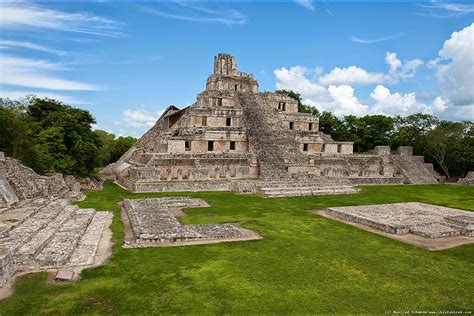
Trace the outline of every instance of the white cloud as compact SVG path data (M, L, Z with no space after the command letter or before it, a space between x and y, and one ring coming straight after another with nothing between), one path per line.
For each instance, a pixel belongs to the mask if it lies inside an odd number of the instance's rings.
M420 15L427 16L435 18L447 18L461 16L470 13L474 12L474 4L468 3L453 3L432 1L428 3L422 3L418 4L420 11L417 13Z
M172 4L181 6L178 11L174 6L165 9L165 6L160 6L160 10L156 7L144 6L139 7L141 11L154 15L162 17L192 22L213 23L218 23L227 25L242 24L247 23L247 17L239 11L232 9L212 9L192 3L179 1Z
M4 29L24 29L30 31L38 29L46 29L95 35L111 37L121 37L125 35L122 31L122 24L112 20L82 12L78 13L70 13L48 9L29 3L6 3L0 3L0 26Z
M390 80L390 78L387 74L369 72L359 67L355 66L351 66L346 68L341 68L337 67L333 69L330 73L324 75L319 78L320 83L324 85L351 84L368 84L381 83Z
M361 104L357 98L354 94L354 90L351 86L345 85L339 86L329 86L328 90L334 101L326 104L326 106L330 105L334 108L333 112L337 115L350 115L348 114L360 116L367 114L368 110L368 106Z
M296 66L288 69L284 67L274 70L274 73L278 81L276 85L278 89L290 89L296 91L305 97L318 96L322 94L327 93L327 89L316 82L307 77L316 71L305 67L300 66ZM315 70L319 72L320 69Z
M470 25L458 32L453 32L450 38L444 43L443 48L439 51L437 59L428 64L435 69L440 86L445 96L453 106L465 106L474 105L474 22ZM474 115L474 113L471 113L471 120Z
M296 3L311 11L315 11L315 8L311 0L295 0L295 4ZM332 13L329 14L332 15Z
M351 86L345 85L336 86L332 85L328 87L323 86L318 83L318 79L321 69L310 69L299 66L288 68L275 69L274 73L277 79L277 89L286 89L295 91L301 94L304 102L322 111L330 111L339 116L350 114L358 115L362 115L366 114L368 108L360 103L358 99L354 96L354 90Z
M14 47L25 48L33 50L40 51L48 53L55 54L59 56L63 56L71 53L65 51L53 49L40 45L35 44L30 42L19 41L7 40L0 40L0 46L1 46L5 48L10 48Z
M365 44L369 44L381 42L397 38L403 36L403 33L398 33L400 34L396 34L388 36L376 38L369 39L365 39L356 37L352 37L351 40L358 43Z
M73 105L91 104L91 102L84 101L67 95L53 93L41 91L0 91L0 97L5 98L14 99L18 100L32 94L40 98L45 98L54 99L62 102L66 104Z
M302 66L297 66L290 68L291 72L285 68L278 69L279 75L279 80L284 82L286 80L293 80L293 77L299 77L299 82L309 88L311 83L305 82L301 76L308 76L309 72L313 72L314 76L319 78L318 80L319 84L324 86L335 85L365 85L372 84L397 83L401 79L407 79L415 76L417 69L424 64L420 59L415 59L403 62L398 58L396 53L387 52L385 60L389 68L388 73L378 72L370 72L360 67L354 65L347 67L336 67L326 74L322 74L321 68L317 68L319 72L314 69L309 69Z
M387 52L386 55L385 60L387 64L390 68L389 73L393 81L397 82L400 78L404 79L414 77L418 68L424 64L420 59L415 59L407 61L404 63L398 58L396 53Z
M319 83L321 77L308 75L312 70L300 66L288 68L281 68L274 71L277 81L277 88L292 90L301 94L304 103L314 107L321 111L329 111L333 113L337 116L352 115L361 116L371 114L398 115L407 115L420 112L438 115L445 113L448 106L446 100L442 97L438 97L430 104L423 103L418 101L415 93L391 93L389 89L382 85L377 85L370 95L372 103L366 104L360 101L355 94L354 88L349 85L331 85L327 88Z
M4 55L0 55L0 84L12 85L25 87L46 89L53 90L100 90L97 86L81 82L64 79L57 77L50 72L66 70L66 69L63 65L42 60L38 60Z
M441 97L436 97L431 105L429 105L417 101L416 93L391 93L389 89L382 85L377 85L376 87L370 95L374 102L371 108L372 114L397 115L401 115L403 116L421 112L425 113L438 115L443 113L446 109L446 101Z
M164 111L151 112L142 108L134 109L135 110L129 109L125 110L123 113L124 122L130 127L143 129L144 128L151 128L156 122L163 112Z

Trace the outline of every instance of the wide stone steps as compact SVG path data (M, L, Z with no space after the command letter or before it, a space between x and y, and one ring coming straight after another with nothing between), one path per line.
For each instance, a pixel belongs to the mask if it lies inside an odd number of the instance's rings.
M334 186L332 187L299 187L295 188L291 187L283 188L261 188L260 191L263 196L268 197L285 197L308 196L330 195L347 194L354 194L359 192L358 190L350 186Z
M21 265L28 264L30 260L35 258L36 255L43 250L45 246L49 243L61 226L71 218L79 207L72 205L65 207L64 211L60 212L58 216L45 227L41 230L28 242L23 245L14 256L17 263Z
M257 95L250 93L239 93L239 102L244 109L244 113L243 117L249 139L253 150L257 156L260 166L260 174L261 178L266 180L277 179L283 179L288 177L288 172L286 167L285 158L291 162L296 162L301 155L298 155L299 152L298 145L292 133L281 133L281 124L270 108L265 105L265 101Z
M100 239L108 221L112 218L112 214L108 212L96 212L91 222L82 236L76 248L70 257L68 265L73 266L79 266L90 265L94 263L94 258L96 254L99 244Z
M71 266L81 266L90 265L94 263L96 253L104 230L110 221L112 216L111 212L97 212L93 209L81 209L77 206L69 204L68 200L60 199L54 200L43 200L42 206L38 206L39 200L34 202L30 205L24 205L14 209L9 209L0 214L0 219L2 235L0 235L0 286L10 278L12 274L19 269L23 270L49 268L57 268ZM7 224L12 221L11 225Z
M0 239L0 243L5 248L9 249L12 253L16 253L18 249L31 240L35 234L45 227L54 219L67 204L66 200L59 199L51 202L37 211L34 211L29 214L26 219L7 232L5 233L5 237Z
M400 156L394 155L392 158L394 162L401 171L405 179L405 182L413 184L434 184L438 183L438 182L432 173L427 169L422 160L423 157L417 156Z
M50 241L39 254L35 257L35 264L44 267L57 267L66 265L76 248L82 236L91 222L95 214L95 209L78 209L72 217L61 226Z

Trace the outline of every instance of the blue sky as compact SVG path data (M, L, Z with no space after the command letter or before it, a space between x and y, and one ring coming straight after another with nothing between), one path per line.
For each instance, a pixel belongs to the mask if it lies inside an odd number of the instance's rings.
M182 107L193 103L197 94L204 89L206 78L211 74L213 56L220 52L227 52L236 56L239 69L253 74L260 84L260 90L292 89L300 93L306 102L322 110L329 110L340 116L348 114L361 115L372 114L405 115L421 111L454 120L472 120L474 116L474 9L473 3L433 2L363 2L287 2L120 2L54 2L0 3L0 97L18 98L30 93L59 99L69 104L91 111L97 120L97 127L121 135L139 136L151 126L164 108L171 104Z

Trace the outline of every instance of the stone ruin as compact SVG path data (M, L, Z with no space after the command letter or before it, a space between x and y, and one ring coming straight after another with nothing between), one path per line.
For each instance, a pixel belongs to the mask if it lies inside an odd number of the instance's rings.
M422 243L436 245L436 239L444 239L448 240L457 238L456 243L450 246L468 243L474 243L474 213L463 210L416 202L411 202L407 203L401 203L357 206L337 207L329 208L320 214L327 215L334 219L337 219L351 223L356 223L368 228L395 236L407 236L401 240L409 242L414 240L409 235L419 237L430 241Z
M127 216L130 223L133 239L128 241L130 246L147 244L172 245L191 243L199 243L211 241L229 241L259 239L259 236L234 224L206 224L184 225L177 220L175 212L180 213L182 208L195 207L210 207L207 203L200 199L185 197L166 197L164 198L128 199L124 200L122 206L126 213L121 216Z
M474 185L474 171L469 171L465 177L458 180L458 184L473 185Z
M111 222L112 212L97 212L93 209L81 209L70 202L84 197L80 190L80 184L71 176L64 176L58 173L49 173L43 176L37 174L31 169L23 165L17 160L6 157L1 153L0 158L0 286L6 283L15 272L22 272L64 268L71 269L93 265L97 262L96 254L100 245L109 242L102 237L104 230Z
M151 129L128 151L115 163L110 165L101 173L102 177L116 180L119 184L133 192L186 191L208 191L231 190L242 193L255 193L269 197L351 193L358 192L352 185L367 184L437 183L436 175L431 164L425 164L422 156L413 156L411 147L402 147L395 153L391 153L389 146L379 146L369 153L353 155L353 143L337 141L320 131L318 117L309 113L299 113L297 101L285 95L258 91L258 83L251 74L238 71L235 57L227 54L218 54L214 60L214 73L207 79L205 91L198 94L196 102L190 106L180 109L173 105L169 106Z

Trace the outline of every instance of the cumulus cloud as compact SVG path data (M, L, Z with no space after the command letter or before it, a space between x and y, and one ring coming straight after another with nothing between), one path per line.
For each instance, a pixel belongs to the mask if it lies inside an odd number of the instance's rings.
M359 115L363 115L367 113L368 107L360 103L354 93L354 89L348 85L332 85L325 87L318 82L318 77L320 73L321 69L310 69L300 66L276 69L274 73L277 79L277 89L286 89L296 91L302 95L304 102L322 111L330 111L339 116L350 114Z
M381 84L389 83L390 84L398 83L401 79L405 79L414 77L418 68L425 64L419 59L414 59L403 62L398 58L396 53L387 52L385 58L386 63L389 67L388 73L380 72L370 72L362 68L355 65L347 67L336 67L326 74L321 74L322 70L318 68L319 72L316 72L315 69L310 69L300 66L296 66L289 69L294 73L290 74L287 68L280 68L288 73L288 78L292 75L300 77L304 74L307 76L311 71L318 79L318 83L323 86L336 85L358 85ZM309 87L310 83L306 83L305 86Z
M415 59L407 61L404 63L398 58L396 53L387 52L386 55L385 60L387 64L390 68L389 73L393 81L397 82L400 78L404 79L414 77L418 68L424 64L420 59Z
M142 108L138 109L126 109L123 113L124 122L130 127L143 129L144 128L151 128L155 123L164 111L151 112Z
M431 105L426 104L417 100L416 93L391 93L389 89L382 85L377 85L370 95L374 102L371 107L371 111L373 114L396 115L408 115L421 112L431 114L440 114L444 112L446 108L446 101L441 97L436 97Z
M343 104L344 113L345 115L349 114L356 115L362 115L367 114L368 110L368 106L360 103L358 99L354 94L354 90L351 86L345 85L339 86L329 86L328 90L330 94L334 101L326 105L330 105L334 108L334 112L338 115L343 114L338 110Z
M437 60L430 61L429 65L435 69L440 87L446 97L453 106L465 106L474 107L474 23L457 32L453 32L450 38L444 42L443 48L439 51ZM471 111L471 119L474 114Z
M443 97L439 96L434 99L432 103L428 103L420 102L417 98L416 93L401 93L397 92L393 93L383 85L377 85L370 94L370 103L365 103L360 101L355 94L354 88L349 85L330 85L327 87L320 84L320 77L307 75L308 68L297 66L289 69L285 68L278 69L274 71L277 81L277 88L292 90L301 94L304 103L314 107L321 111L329 111L333 113L337 116L352 115L361 116L370 114L399 115L407 115L420 112L438 115L445 114L448 108L447 102Z
M164 110L154 112L148 110L143 107L139 107L141 108L127 109L122 112L122 116L120 120L113 120L113 130L115 135L122 136L127 136L140 137L155 124L164 111Z
M311 76L320 72L321 70L320 68L314 69L310 69L305 67L299 66L288 68L283 67L273 71L278 81L277 86L278 89L290 89L296 91L302 95L306 97L318 96L327 92L327 89L311 79Z
M327 74L324 75L319 78L320 83L324 85L345 84L369 84L380 83L385 82L390 80L390 76L386 74L380 73L369 72L359 67L355 66L351 66L346 68L341 68L337 67Z

